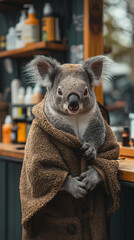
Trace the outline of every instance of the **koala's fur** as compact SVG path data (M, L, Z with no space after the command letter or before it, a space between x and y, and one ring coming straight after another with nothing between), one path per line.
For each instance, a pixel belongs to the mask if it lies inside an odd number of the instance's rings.
M100 84L102 80L109 76L109 64L112 62L107 57L103 56L99 56L90 58L84 61L80 64L72 65L74 64L64 64L62 65L54 59L48 57L42 56L38 56L27 65L27 71L28 75L32 77L32 81L38 82L43 86L47 88L47 95L44 110L46 115L48 119L56 128L67 132L74 135L82 141L83 145L82 149L87 160L90 165L90 158L94 159L100 146L104 143L105 137L105 126L104 121L97 103L94 91L94 87ZM73 179L70 175L65 182L64 187L75 197L81 197L86 194L89 189L91 190L95 187L97 183L101 181L101 177L97 171L90 166L85 174L77 177ZM69 96L76 95L78 99L78 109L70 110L69 105ZM92 181L95 184L91 184Z

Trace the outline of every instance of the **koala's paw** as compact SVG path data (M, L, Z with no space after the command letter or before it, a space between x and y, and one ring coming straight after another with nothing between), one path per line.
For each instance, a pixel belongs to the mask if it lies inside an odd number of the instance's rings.
M82 182L80 177L75 177L73 178L72 176L68 176L64 183L64 187L66 191L70 193L73 197L77 198L81 198L85 196L87 193L86 187L86 183Z
M92 159L93 161L96 157L96 153L97 154L96 150L93 144L92 144L85 142L82 147L82 151L83 151L85 156L87 159L88 160Z
M86 189L92 191L101 181L102 183L102 178L101 176L93 167L89 166L87 171L81 174L80 176L82 180L82 183L83 181L86 185Z

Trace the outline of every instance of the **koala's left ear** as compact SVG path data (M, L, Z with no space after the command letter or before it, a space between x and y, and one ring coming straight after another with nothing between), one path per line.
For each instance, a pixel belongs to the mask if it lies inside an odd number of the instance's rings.
M88 74L89 74L89 79L92 73L93 78L92 76L93 79L90 79L91 81L92 86L98 86L102 81L103 80L107 80L111 75L111 66L112 60L105 56L101 55L95 57L89 58L82 63L83 67Z

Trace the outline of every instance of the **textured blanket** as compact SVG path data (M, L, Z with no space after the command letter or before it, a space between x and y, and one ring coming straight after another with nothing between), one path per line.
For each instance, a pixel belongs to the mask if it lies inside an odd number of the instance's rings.
M91 191L84 199L75 199L68 193L64 191L60 191L62 185L68 174L74 176L78 176L87 169L86 160L81 156L80 151L82 144L75 136L59 130L54 127L47 119L44 112L44 107L45 101L43 98L42 102L37 105L33 108L33 113L35 117L32 124L26 145L23 165L21 173L20 184L20 192L22 211L22 221L24 233L23 239L44 239L46 240L75 239L79 240L84 239L102 240L107 239L106 232L106 216L115 212L119 206L119 200L118 195L120 188L119 183L117 179L118 165L117 159L119 155L119 147L111 130L106 122L106 138L102 147L100 148L96 159L90 162L90 163L101 175L103 179L103 184L98 185L95 190Z

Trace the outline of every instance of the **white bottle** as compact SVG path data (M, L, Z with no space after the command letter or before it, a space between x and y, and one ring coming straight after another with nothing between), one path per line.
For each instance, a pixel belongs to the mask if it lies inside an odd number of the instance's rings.
M16 48L15 43L16 35L15 28L14 27L10 27L8 33L6 37L6 49L8 50L12 50Z
M11 103L13 104L17 104L18 102L18 97L20 85L20 80L16 79L13 79L11 83ZM12 109L12 117L14 118L18 117L18 108L14 107Z
M24 87L20 87L18 91L18 104L24 104L25 90L25 88ZM19 107L18 110L18 117L21 117L23 112L23 111L22 107Z
M25 10L22 10L21 13L19 21L16 25L15 29L16 33L16 47L17 49L20 48L24 47L23 35L23 31L24 23L26 19L26 14Z
M26 93L24 99L24 103L27 104L32 104L32 87L28 86L26 89Z
M34 89L33 88L32 100L32 104L36 104L40 102L43 98L42 90L40 85L37 83L36 82Z
M32 87L28 86L26 90L26 93L24 99L24 103L27 104L32 104ZM29 106L27 109L27 117L30 117L31 113L31 109Z
M39 31L39 21L36 17L35 14L35 10L33 5L32 4L28 5L29 4L23 6L25 7L29 6L28 15L28 16L24 23L23 32L23 40L25 45L35 42L38 42L40 40Z

